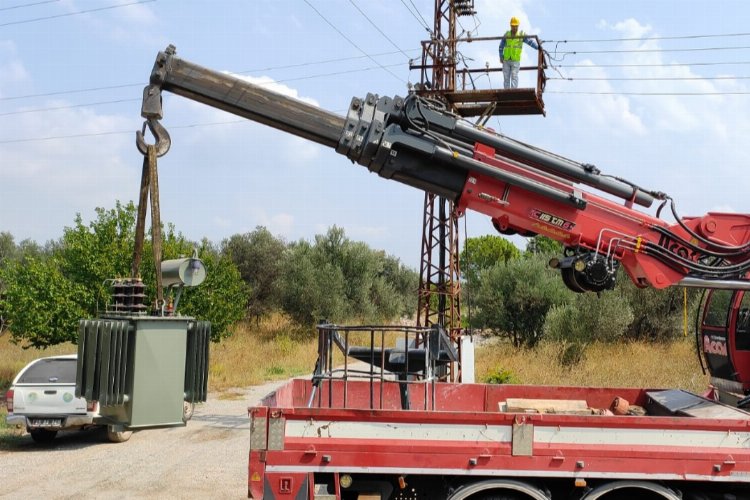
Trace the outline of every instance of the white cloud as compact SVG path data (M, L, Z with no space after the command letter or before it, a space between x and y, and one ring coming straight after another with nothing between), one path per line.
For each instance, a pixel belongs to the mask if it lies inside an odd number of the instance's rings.
M607 80L594 80L592 81L582 81L582 85L578 87L576 91L587 91L593 94L588 98L575 101L578 105L577 110L591 126L600 129L605 129L618 136L631 134L640 136L646 133L646 128L638 115L632 108L630 99L626 96L605 94L615 91ZM571 70L568 76L574 80L579 77L586 78L597 78L606 79L607 75L605 70L596 66L589 60L584 60Z
M373 226L368 226L356 224L357 225L349 225L345 227L346 234L353 240L367 240L371 241L377 239L387 236L389 232L387 227L383 225Z
M227 218L222 217L218 216L214 216L213 219L213 224L221 228L228 228L232 225L231 221Z
M488 32L487 36L502 35L508 30L510 18L514 16L520 19L520 28L527 33L536 34L540 33L539 28L532 25L528 16L525 10L525 6L531 2L528 0L477 0L475 9L481 13L483 31Z
M101 11L87 12L73 17L70 22L85 26L84 31L90 35L96 34L99 39L115 41L121 44L127 44L131 49L138 46L151 48L165 46L167 42L158 29L154 29L159 25L160 19L149 4L137 4L130 1L123 0L110 6L121 5L123 6ZM89 2L75 2L71 0L63 0L60 5L70 13L89 11L93 8Z
M10 87L17 86L29 80L29 74L23 63L18 57L17 49L15 43L9 40L0 40L0 96L9 94L8 90Z
M135 24L148 25L156 23L157 17L149 5L143 4L132 4L125 7L118 9L117 10L119 16L124 19Z
M647 25L642 25L636 20L630 17L629 19L618 22L613 25L608 24L606 21L602 21L599 26L615 31L620 32L624 38L642 38L649 34L652 30L651 26Z
M101 115L79 107L48 113L41 119L33 113L14 116L12 120L0 119L0 137L21 141L0 144L0 155L3 159L3 165L0 169L0 220L0 227L11 232L19 239L28 238L44 241L52 235L61 235L61 227L72 225L75 214L79 212L91 217L94 207L112 207L115 200L127 201L136 198L139 170L137 154L127 153L134 151L132 136L111 135L23 142L26 138L58 137L76 134L88 135L135 128L131 122L115 115ZM136 165L130 164L129 158L135 158Z
M307 97L300 97L298 90L281 83L277 82L272 78L267 76L263 76L257 77L232 73L228 71L224 71L224 73L247 82L261 87L267 90L289 97L293 98L314 106L319 107L319 103L314 99Z
M713 207L709 210L710 212L719 213L738 213L736 209L733 207L729 205L724 204L720 204Z
M294 230L295 218L293 215L286 213L278 213L270 214L264 209L250 209L253 221L252 227L263 226L267 228L272 234L285 238L289 238Z

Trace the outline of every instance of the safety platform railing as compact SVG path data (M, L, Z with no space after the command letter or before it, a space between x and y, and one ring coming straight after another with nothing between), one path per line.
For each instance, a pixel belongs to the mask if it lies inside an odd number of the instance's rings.
M322 323L318 328L318 358L312 379L312 389L307 407L329 407L382 409L395 407L393 387L398 387L398 408L405 410L412 409L413 402L424 409L434 409L435 401L434 383L438 380L441 367L458 359L457 352L444 328L437 326L429 328L397 325L365 326L344 326ZM355 394L350 391L351 382L356 380L365 381L368 390L362 392L360 383ZM417 397L410 394L410 387L419 388L421 393Z
M538 48L534 57L535 64L521 66L519 72L535 72L534 87L503 88L503 66L486 62L482 67L471 67L458 51L452 57L450 47L463 43L493 43L492 53L497 53L497 48L504 36L431 40L422 42L422 58L420 64L410 64L410 69L420 69L420 83L414 86L414 92L421 96L443 100L450 104L459 115L466 117L501 115L514 115L545 114L543 95L547 79L545 73L547 65L541 40L535 35L525 35L524 38L533 40ZM533 48L526 46L524 50L533 51ZM499 54L495 62L499 64ZM498 78L490 78L498 74ZM486 79L479 78L486 75Z

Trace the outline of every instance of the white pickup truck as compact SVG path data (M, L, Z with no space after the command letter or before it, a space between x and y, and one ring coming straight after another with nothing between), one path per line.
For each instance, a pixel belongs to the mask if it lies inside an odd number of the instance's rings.
M88 403L85 399L75 397L76 370L77 356L73 354L41 358L30 363L20 371L13 381L6 395L7 416L5 421L10 427L15 425L25 427L35 442L49 442L54 439L58 431L80 429L96 425L99 416L97 402ZM111 441L118 442L126 441L132 432L116 432L108 428L108 436Z

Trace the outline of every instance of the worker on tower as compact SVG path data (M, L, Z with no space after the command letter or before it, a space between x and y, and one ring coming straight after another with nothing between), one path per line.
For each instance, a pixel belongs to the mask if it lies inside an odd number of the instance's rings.
M505 89L518 87L518 74L520 65L523 43L525 43L533 48L538 50L539 48L533 40L526 37L523 31L518 30L520 23L519 19L515 16L510 19L510 30L506 32L499 46L499 51L500 61L503 67L504 85Z

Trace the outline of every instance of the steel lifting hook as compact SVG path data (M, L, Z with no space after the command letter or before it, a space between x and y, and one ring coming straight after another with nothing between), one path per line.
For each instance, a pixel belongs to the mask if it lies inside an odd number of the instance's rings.
M136 132L136 144L138 149L144 156L148 154L148 145L145 141L145 137L144 137L147 125L155 140L156 156L161 157L169 151L171 144L171 139L168 132L158 120L154 118L149 118L144 122L142 130Z

